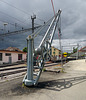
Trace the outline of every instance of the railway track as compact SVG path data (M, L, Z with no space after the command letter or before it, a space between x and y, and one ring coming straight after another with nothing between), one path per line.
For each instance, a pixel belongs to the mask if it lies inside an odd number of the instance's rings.
M27 69L27 65L26 67L25 64L20 64L20 65L6 66L2 67L4 66L0 66L0 76L1 78L5 76L12 75L16 74L21 73L21 74L26 73ZM48 67L53 66L59 64L57 63L49 63L44 65L46 66L44 67ZM34 66L35 69L38 69L36 68L38 67Z
M14 64L13 66L11 65L4 65L6 66L2 65L2 67L0 64L0 78L1 78L5 76L13 75L17 75L18 73L22 75L23 74L25 74L27 70L27 66L24 64ZM53 65L58 65L61 61L62 60L57 60L59 61L56 61L52 63L50 62L51 63L47 63L46 62L45 67L55 66ZM69 58L71 59L66 59L68 61L73 60L75 60L75 58ZM35 69L37 69L37 66L34 66ZM63 58L63 63L65 60L65 58L64 60ZM55 64L55 62L56 62L56 63Z

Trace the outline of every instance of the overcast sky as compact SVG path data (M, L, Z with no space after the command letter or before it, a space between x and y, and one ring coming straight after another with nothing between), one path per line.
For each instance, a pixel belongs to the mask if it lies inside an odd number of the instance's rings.
M42 21L38 19L42 19L46 21L53 16L53 11L51 3L51 0L0 0L0 29L6 29L3 31L1 31L1 34L8 30L13 31L15 30L15 23L17 23L17 27L16 28L17 30L22 28L22 27L26 28L31 27L31 15L36 14L37 18L35 21L35 23L39 24L43 24L43 21ZM86 42L86 10L86 1L84 0L53 0L55 8L55 12L56 11L59 9L63 10L62 11L61 18L62 22L61 20L62 35L62 39L74 39L80 41L80 39L85 46ZM25 34L24 38L22 37L22 39L18 36L20 35L16 36L20 38L17 39L20 39L23 45L22 47L18 45L19 46L17 46L16 41L18 40L14 40L14 43L15 45L12 45L21 48L26 45L25 41L27 40L25 39L23 39L29 34ZM8 24L5 28L3 24L4 23L8 23ZM4 44L4 48L6 46L10 46L10 44L8 45L6 44L5 46L6 41ZM13 36L10 42L9 40L9 43L13 44L13 43L11 43ZM68 44L68 40L66 40L67 42ZM53 42L54 44L55 46L55 42ZM1 44L2 42L2 41L0 42ZM73 42L75 42L74 40ZM76 42L77 44L77 41Z

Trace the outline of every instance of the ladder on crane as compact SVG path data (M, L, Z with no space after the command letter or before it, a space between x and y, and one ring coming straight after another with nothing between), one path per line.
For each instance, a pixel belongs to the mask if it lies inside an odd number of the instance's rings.
M27 56L27 72L23 80L23 82L26 86L30 86L37 85L39 79L43 69L45 61L48 60L50 60L51 56L51 46L52 42L55 32L56 29L59 22L61 11L62 10L58 10L54 17L53 17L51 22L41 42L38 48L34 49L34 40L35 36L37 36L38 32L36 35L30 35L27 37L27 47L28 51ZM41 31L43 29L42 27ZM35 70L36 69L38 70Z

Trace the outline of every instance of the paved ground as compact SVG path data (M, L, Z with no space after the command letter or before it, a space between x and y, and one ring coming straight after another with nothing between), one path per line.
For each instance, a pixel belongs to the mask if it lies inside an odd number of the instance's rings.
M0 100L21 100L19 99L24 100L86 100L86 64L85 60L78 60L74 61L71 61L69 62L64 65L65 71L64 73L47 72L43 72L41 76L40 81L37 87L23 87L22 85L22 81L23 77L11 81L7 81L3 83L0 83Z

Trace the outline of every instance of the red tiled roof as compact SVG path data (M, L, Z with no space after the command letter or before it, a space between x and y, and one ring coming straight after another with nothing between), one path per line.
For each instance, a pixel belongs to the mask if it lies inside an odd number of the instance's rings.
M22 51L18 48L14 47L9 47L6 49L4 50L13 51Z
M86 46L82 48L78 51L82 52L86 52L86 50L83 49L86 49Z
M11 53L21 53L26 54L26 52L20 51L14 51L4 50L0 50L0 52Z
M53 46L51 47L54 48L60 51L62 51L58 49Z

